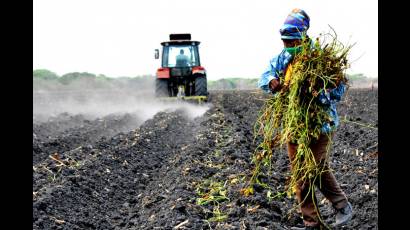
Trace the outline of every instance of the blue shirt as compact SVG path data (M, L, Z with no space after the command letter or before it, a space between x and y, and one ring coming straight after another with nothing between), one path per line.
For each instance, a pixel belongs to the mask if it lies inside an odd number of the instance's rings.
M265 93L275 94L269 87L269 82L273 79L277 79L281 76L283 76L289 63L291 63L294 57L284 49L283 49L281 53L271 59L267 68L263 73L260 78L258 82L258 87L262 89ZM327 122L323 124L321 131L324 133L328 133L335 130L339 125L339 120L336 108L336 103L340 101L346 89L345 84L341 83L336 88L329 90L331 91L322 92L318 95L318 99L328 112L330 116L331 122ZM313 49L313 42L311 42L311 46Z

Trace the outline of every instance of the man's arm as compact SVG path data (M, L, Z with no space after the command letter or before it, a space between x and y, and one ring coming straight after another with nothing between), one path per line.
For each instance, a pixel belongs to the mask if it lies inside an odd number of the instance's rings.
M292 60L293 59L292 55L287 52L284 51L286 50L282 50L282 52L278 55L271 59L271 60L268 67L262 75L258 83L258 87L260 88L267 93L274 93L280 90L281 86L279 79L280 74L282 74L287 66Z
M284 53L282 53L272 59L264 73L261 76L258 83L258 87L262 89L264 92L269 93L274 93L280 90L281 86L279 80L279 74L284 71L286 64L290 61L290 57L286 56L280 56Z
M262 89L264 92L268 93L272 93L272 91L270 87L270 83L273 79L274 80L278 81L278 77L277 75L272 67L271 62L268 67L262 75L258 82L258 87Z

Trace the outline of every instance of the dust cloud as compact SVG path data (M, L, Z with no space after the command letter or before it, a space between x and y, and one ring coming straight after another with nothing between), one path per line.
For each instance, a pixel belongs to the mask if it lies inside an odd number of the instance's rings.
M145 79L142 81L132 82L128 79L126 80L116 79L108 85L96 85L96 83L82 79L71 82L67 85L44 83L46 82L33 82L34 86L33 91L33 122L44 122L51 118L62 114L81 115L90 119L95 119L114 114L129 114L138 117L141 121L145 121L151 118L157 113L161 111L172 111L181 110L190 118L194 118L202 115L209 109L210 105L198 105L182 101L162 101L155 98L154 91L154 79Z

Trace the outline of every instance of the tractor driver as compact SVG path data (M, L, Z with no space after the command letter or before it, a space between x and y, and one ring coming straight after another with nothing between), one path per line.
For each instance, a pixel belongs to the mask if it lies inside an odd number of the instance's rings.
M182 67L189 66L189 60L190 58L186 55L184 54L184 50L182 49L180 49L180 54L176 56L176 66L178 67Z

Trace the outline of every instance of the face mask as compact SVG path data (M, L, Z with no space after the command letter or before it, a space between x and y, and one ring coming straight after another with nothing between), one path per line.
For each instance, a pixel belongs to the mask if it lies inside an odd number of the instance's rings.
M284 49L293 56L295 56L295 55L300 53L302 50L302 46L297 46L295 47L285 47Z

